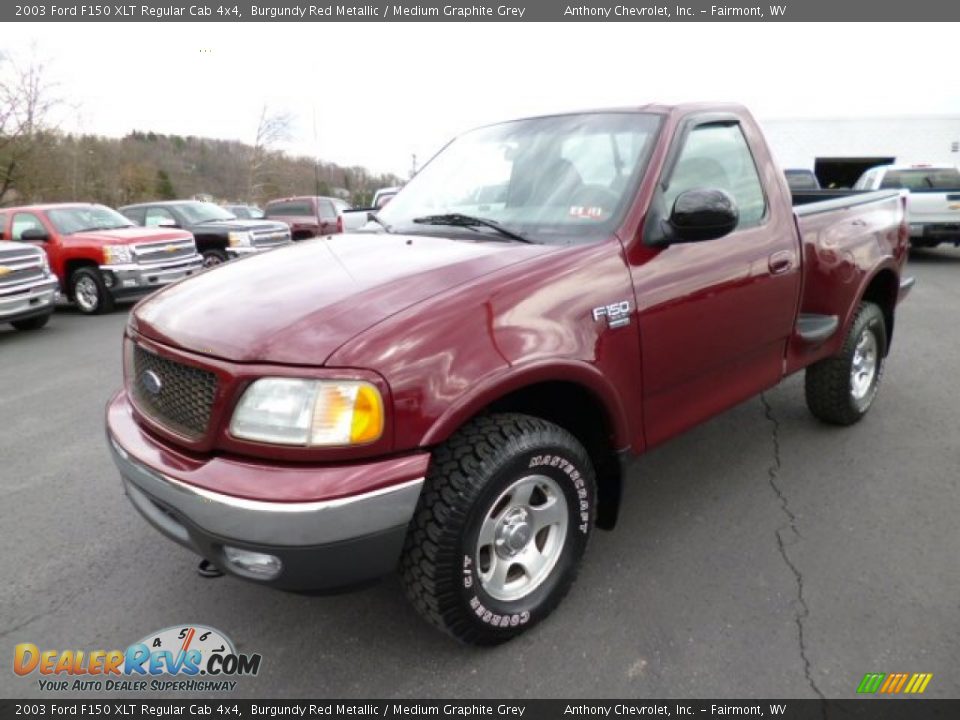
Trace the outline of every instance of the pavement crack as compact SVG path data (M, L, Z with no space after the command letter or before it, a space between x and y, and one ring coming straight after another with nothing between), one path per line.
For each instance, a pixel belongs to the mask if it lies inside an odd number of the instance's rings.
M779 554L794 577L797 589L797 611L794 618L796 626L799 649L805 677L813 692L823 701L827 699L814 680L805 637L805 623L810 613L804 594L804 578L802 572L790 557L784 539L784 532L788 530L797 538L802 537L797 526L796 514L791 510L788 499L777 481L782 467L780 441L780 425L765 394L761 393L760 397L764 410L765 417L770 424L773 453L772 462L768 468L768 481L780 504L781 511L788 521L776 530L776 538Z

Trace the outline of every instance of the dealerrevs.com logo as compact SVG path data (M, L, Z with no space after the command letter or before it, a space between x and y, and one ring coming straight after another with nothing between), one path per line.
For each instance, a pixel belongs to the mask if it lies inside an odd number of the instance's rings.
M75 691L233 691L237 684L236 677L258 675L262 655L237 653L231 640L219 630L201 625L170 626L147 636L123 650L75 650L41 649L33 643L21 643L15 646L13 669L18 676L29 677L36 675L39 689L48 692Z

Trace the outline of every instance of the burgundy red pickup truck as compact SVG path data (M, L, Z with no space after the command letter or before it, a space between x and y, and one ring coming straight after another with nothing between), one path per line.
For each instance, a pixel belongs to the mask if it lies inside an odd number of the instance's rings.
M301 243L177 284L143 301L131 315L124 341L125 385L106 408L109 443L132 505L157 529L232 575L280 588L306 590L350 585L399 569L410 598L426 619L464 641L487 645L509 639L547 616L570 588L593 528L614 526L627 459L805 369L807 406L823 422L846 426L860 420L874 403L894 332L895 309L912 285L903 275L909 235L899 191L792 196L752 117L738 105L655 106L522 119L469 132L449 144L378 214L382 232Z

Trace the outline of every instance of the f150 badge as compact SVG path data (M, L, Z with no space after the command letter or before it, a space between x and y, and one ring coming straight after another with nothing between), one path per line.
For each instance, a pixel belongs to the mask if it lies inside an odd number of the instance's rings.
M592 311L593 318L596 322L606 317L608 327L613 328L619 328L630 324L630 302L625 300L609 304L596 307Z

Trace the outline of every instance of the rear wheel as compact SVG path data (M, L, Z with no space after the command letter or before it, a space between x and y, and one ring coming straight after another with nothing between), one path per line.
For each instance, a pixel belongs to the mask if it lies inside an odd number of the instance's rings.
M859 421L867 412L872 405L879 389L887 347L886 327L883 313L877 305L865 301L860 307L837 355L820 361L806 369L805 384L806 398L809 409L819 419L832 424L849 425Z
M15 329L22 331L38 330L44 327L48 322L52 313L49 313L41 316L10 322Z
M88 267L80 267L71 276L71 295L78 308L85 314L99 314L111 311L114 306L113 299L106 287L100 273L96 268Z
M547 421L517 413L478 417L435 450L425 486L407 538L401 564L404 585L414 605L427 620L466 643L489 645L507 641L548 616L572 585L593 524L595 499L594 471L585 449L569 432Z

